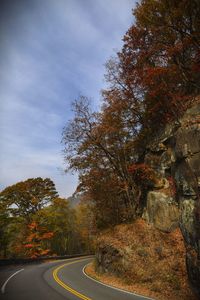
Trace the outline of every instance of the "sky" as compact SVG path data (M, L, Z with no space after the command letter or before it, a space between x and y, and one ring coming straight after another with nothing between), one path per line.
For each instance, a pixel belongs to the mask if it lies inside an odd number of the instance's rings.
M51 178L54 182L60 197L69 197L75 191L78 180L77 174L65 173L65 165L63 155L63 146L61 142L63 128L69 120L73 118L71 110L71 102L82 94L91 98L96 109L100 108L100 90L105 87L105 62L121 48L123 36L133 22L132 9L135 5L135 0L5 0L0 2L0 124L0 190L17 182L36 177Z

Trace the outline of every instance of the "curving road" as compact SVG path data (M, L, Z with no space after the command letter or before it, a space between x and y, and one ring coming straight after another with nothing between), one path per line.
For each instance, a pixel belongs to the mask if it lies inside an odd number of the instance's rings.
M5 300L67 300L125 300L144 300L149 298L131 294L103 285L87 277L83 272L83 267L93 259L91 258L85 258L76 258L39 264L34 264L5 267L0 269L0 285L1 283L0 299Z

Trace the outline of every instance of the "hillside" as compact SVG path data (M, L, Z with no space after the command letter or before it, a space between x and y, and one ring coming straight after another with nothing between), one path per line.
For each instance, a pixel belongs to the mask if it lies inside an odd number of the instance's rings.
M157 299L164 300L168 299L175 300L192 300L197 299L192 293L189 287L185 262L185 249L182 235L179 229L177 229L171 233L162 233L153 226L148 224L141 219L131 224L123 225L119 225L114 228L101 233L97 241L97 248L95 266L95 270L90 267L87 271L90 275L106 283Z

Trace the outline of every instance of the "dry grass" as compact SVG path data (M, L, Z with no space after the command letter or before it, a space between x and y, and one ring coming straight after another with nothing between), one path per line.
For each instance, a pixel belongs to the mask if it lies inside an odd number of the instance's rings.
M108 245L117 250L120 254L121 259L114 262L115 266L115 274L111 273L108 267L107 271L102 274L95 272L95 266L89 266L86 271L92 276L105 283L157 299L164 300L168 299L173 300L195 300L197 299L190 290L187 277L185 262L185 249L182 236L180 230L178 229L171 233L163 233L157 230L153 227L147 224L142 220L138 220L133 224L116 226L114 229L105 231L98 239L97 244L100 253L104 252L108 249Z

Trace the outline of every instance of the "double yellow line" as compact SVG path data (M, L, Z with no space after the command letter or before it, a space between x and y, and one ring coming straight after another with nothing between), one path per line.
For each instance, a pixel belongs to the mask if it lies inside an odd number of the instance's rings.
M59 271L66 266L68 266L72 264L74 264L81 261L88 260L86 259L81 259L68 263L66 263L56 268L53 272L53 277L56 282L66 290L68 291L79 298L79 299L88 300L92 300L92 299L87 297L84 295L73 289L69 286L59 279L58 274Z

